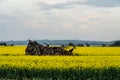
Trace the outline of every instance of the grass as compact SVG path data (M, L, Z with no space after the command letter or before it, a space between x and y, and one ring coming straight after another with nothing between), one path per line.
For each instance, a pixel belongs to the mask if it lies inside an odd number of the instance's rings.
M25 79L27 80L30 79L34 80L33 79L37 80L44 79L57 80L55 79L64 80L120 80L120 47L76 47L78 48L74 50L74 56L26 56L24 51L26 47L27 46L12 46L14 47L8 46L10 47L0 47L0 79L22 79L20 80ZM9 55L4 55L4 54L8 54ZM79 56L76 56L77 55Z

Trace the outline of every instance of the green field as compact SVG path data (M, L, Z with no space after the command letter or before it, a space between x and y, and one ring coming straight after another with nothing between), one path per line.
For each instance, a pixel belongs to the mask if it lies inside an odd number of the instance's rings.
M24 79L29 80L27 79L38 80L42 79L44 80L48 79L53 80L120 80L120 47L76 47L78 48L73 51L74 55L72 56L26 56L24 51L25 51L26 46L9 46L5 47L0 47L0 79L20 79L20 80Z

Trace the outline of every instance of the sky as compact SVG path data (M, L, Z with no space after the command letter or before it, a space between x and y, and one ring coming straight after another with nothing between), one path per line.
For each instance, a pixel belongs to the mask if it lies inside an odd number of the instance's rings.
M54 40L81 40L86 40L105 41L120 40L120 0L0 0L0 41L3 40L28 40L26 39L39 40L47 39Z

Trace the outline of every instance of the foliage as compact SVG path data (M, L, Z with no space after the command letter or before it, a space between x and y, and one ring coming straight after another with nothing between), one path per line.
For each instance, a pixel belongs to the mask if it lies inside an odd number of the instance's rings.
M24 80L22 79L38 80L42 79L44 80L48 79L55 80L59 79L60 80L101 80L119 80L120 78L120 48L118 47L77 47L74 51L74 56L32 56L28 56L24 55L24 51L26 47L27 46L16 46L10 47L12 46L8 46L4 47L0 47L0 78L1 80L4 79L6 80L11 79L17 79ZM7 52L7 55L3 55L6 54ZM75 56L75 55L79 55L77 56Z
M91 45L87 43L85 45L88 47Z
M7 43L3 42L4 43L0 43L0 46L7 46Z
M100 79L101 80L105 80L109 78L111 78L111 80L119 77L120 71L120 57L118 56L94 56L96 57L92 56L57 56L22 56L1 56L0 59L0 77L3 78L8 78L12 79L19 78L32 78L51 79L49 78L55 79L59 78L60 80L61 78L68 79L80 79L84 80L89 79L94 79L94 78L98 80L99 77Z
M85 46L83 44L79 44L76 46L83 47Z
M69 44L68 42L68 46L74 46L74 43L70 42Z
M116 41L111 45L109 46L117 46L115 47L120 46L120 41Z

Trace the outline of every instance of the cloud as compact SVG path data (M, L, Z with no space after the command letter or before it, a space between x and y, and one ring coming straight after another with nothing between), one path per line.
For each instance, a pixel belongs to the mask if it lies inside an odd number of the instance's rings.
M120 5L120 0L89 0L84 3L91 6L100 7L119 7Z
M58 9L64 9L73 8L73 6L67 3L54 4L50 4L42 3L37 4L39 5L40 9L45 10Z
M58 9L62 9L75 8L73 7L84 5L85 6L86 4L86 6L101 7L119 7L120 5L120 0L69 0L71 1L67 0L60 2L58 0L58 2L54 0L53 0L53 4L52 1L45 1L44 3L44 1L36 3L40 6L40 8L44 10Z
M100 18L90 18L92 19L88 19L94 21L100 20Z
M60 1L54 0L2 0L4 1L0 1L0 33L1 39L5 40L16 39L16 40L20 39L29 39L27 38L34 39L87 39L102 40L102 38L103 34L105 37L103 37L106 41L107 40L108 32L109 34L112 32L114 33L116 29L119 30L120 28L118 27L120 24L114 22L120 21L120 16L119 18L120 11L118 0L114 1L110 0L104 0L106 1L100 0L58 0ZM112 36L113 37L108 39L116 38L116 40L119 36L119 32L117 32L116 37ZM104 29L109 29L109 31L104 31ZM110 27L111 29L108 28Z

